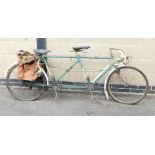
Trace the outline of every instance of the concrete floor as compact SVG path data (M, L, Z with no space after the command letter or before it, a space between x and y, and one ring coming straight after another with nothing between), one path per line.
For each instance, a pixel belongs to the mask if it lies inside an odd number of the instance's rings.
M9 93L6 88L0 88L0 115L9 116L147 116L151 115L151 116L155 115L155 96L149 96L137 105L125 105L117 103L111 100L112 101L106 101L105 96L101 97L101 96L96 95L93 100L91 100L89 95L83 94L60 94L58 100L54 100L54 96L50 94L46 93L38 100L36 101L20 101L13 98Z

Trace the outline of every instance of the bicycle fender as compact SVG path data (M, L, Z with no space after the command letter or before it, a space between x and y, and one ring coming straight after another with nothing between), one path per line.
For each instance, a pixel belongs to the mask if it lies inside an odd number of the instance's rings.
M112 72L116 70L114 67L108 74L105 80L104 85L104 90L106 97L107 100L109 100L109 95L107 91L107 82L109 77L112 73ZM117 68L119 68L125 66L127 66L123 63L120 64L119 63Z

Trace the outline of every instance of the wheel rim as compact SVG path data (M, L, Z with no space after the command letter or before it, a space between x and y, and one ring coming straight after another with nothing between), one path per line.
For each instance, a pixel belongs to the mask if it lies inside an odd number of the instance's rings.
M22 100L29 101L37 99L41 94L43 91L43 87L42 87L44 82L43 82L42 78L39 79L35 81L28 81L20 80L17 75L17 69L18 65L16 65L10 69L10 71L7 76L7 87L9 91L11 94L12 95L17 99Z
M134 104L139 102L146 96L148 89L148 82L146 76L139 70L133 67L123 67L118 69L112 73L108 80L108 90L112 98L116 101L121 103L130 104Z

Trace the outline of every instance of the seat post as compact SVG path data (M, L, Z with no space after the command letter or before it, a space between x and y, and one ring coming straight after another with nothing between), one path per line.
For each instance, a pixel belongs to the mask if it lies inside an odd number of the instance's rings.
M79 58L80 57L79 53L75 51L76 56Z

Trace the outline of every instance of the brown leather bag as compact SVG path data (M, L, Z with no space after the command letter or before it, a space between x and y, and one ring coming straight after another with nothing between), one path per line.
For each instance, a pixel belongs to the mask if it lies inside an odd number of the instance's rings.
M34 62L30 64L19 64L17 71L17 75L19 79L24 80L30 81L34 81L39 77L38 73L39 67L38 69L37 61Z

